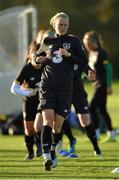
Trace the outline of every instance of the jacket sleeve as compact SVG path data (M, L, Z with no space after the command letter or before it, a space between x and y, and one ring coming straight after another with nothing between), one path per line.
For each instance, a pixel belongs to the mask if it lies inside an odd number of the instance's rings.
M75 38L75 41L73 41L73 45L74 47L71 53L71 55L72 56L68 57L68 59L71 63L79 65L83 71L87 71L88 65L88 60L87 55L85 51L83 46L78 38Z
M18 83L20 82L14 81L13 82L11 88L11 93L17 95L19 95L25 97L29 96L31 91L29 90L22 89L20 84Z
M107 87L111 87L112 85L112 68L111 64L107 61L103 61L106 63L103 63L106 73L106 75Z

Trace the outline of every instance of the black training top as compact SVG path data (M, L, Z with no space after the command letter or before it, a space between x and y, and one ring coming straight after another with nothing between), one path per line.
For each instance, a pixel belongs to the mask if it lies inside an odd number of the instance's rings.
M28 89L32 89L30 88L34 89L39 87L40 80L42 71L42 66L38 69L37 69L31 65L31 63L27 64L25 64L17 75L16 80L21 86L23 84L24 87ZM35 97L34 96L32 97L28 97L28 99L31 98Z
M71 87L72 89L73 74L74 64L78 64L81 68L85 69L87 66L88 61L79 39L73 36L67 34L62 36L56 35L56 37L54 38L46 38L44 41L44 43L49 45L52 46L51 51L51 59L47 61L47 63L44 68L44 70L41 77L41 86L44 85L47 87L56 88L54 89L70 90ZM70 51L71 55L70 57L65 57L60 55L59 50L59 48L65 48L69 53Z
M106 86L106 71L104 66L105 62L103 61L108 60L108 56L105 50L101 48L99 48L94 51L90 53L89 54L89 65L93 68L95 69L96 73L96 83L95 83L98 88L99 85L103 86L102 85Z

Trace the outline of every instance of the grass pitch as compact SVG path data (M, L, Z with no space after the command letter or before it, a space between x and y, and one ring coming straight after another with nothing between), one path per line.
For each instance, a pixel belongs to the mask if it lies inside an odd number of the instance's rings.
M93 153L92 146L84 134L76 130L74 132L77 139L76 150L77 156L78 154L79 158L74 158L60 157L58 154L58 166L50 171L52 172L47 172L45 171L43 166L42 165L43 161L42 157L38 158L34 158L34 160L29 161L25 161L24 158L26 154L25 146L24 145L23 140L23 136L0 136L0 179L7 179L5 180L14 179L18 180L23 179L33 179L31 180L40 179L46 180L51 179L59 179L57 180L64 179L75 179L111 179L119 179L119 173L117 174L111 174L111 172L114 168L119 167L119 138L117 135L117 141L115 142L111 142L101 143L100 141L100 146L104 155L101 157L94 157ZM66 149L68 141L65 136L64 139L64 146Z
M119 173L113 175L111 172L114 168L119 167L119 134L117 134L117 138L116 142L107 142L103 143L99 140L99 144L102 151L103 155L102 157L94 157L93 152L92 145L84 134L78 130L73 130L74 133L77 140L76 148L76 152L79 158L74 158L60 157L58 154L58 166L50 172L45 171L42 165L43 161L43 157L35 158L31 161L25 161L24 158L26 154L24 143L23 136L6 136L0 135L0 179L7 180L27 180L25 179L33 180L37 180L35 179L42 180L40 179L47 180L65 180L67 179L72 180L76 180L81 179L79 180L89 179L87 180L94 179L92 180L99 179L103 179L107 180L112 179L119 179ZM111 97L108 98L108 109L110 113L112 120L114 128L119 129L119 83L115 82L113 85L113 89L114 93ZM89 95L89 99L91 96L92 91L90 85L86 85L86 90L87 88ZM63 140L64 144L64 148L67 148L68 141L65 135ZM103 134L101 138L102 139L106 138L106 134Z

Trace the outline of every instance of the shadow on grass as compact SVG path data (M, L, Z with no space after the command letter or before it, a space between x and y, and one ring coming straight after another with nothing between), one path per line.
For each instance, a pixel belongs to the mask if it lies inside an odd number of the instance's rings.
M109 176L109 175L105 177L105 176L102 175L98 177L89 175L90 176L86 175L88 176L83 175L85 176L80 175L80 171L79 174L75 175L75 176L70 174L69 172L65 174L61 174L61 172L57 173L50 171L52 172L48 172L40 173L42 172L36 173L23 173L25 174L17 173L11 173L1 174L0 172L0 177L4 178L3 179L5 178L14 179L12 178L29 179L27 178L32 179L45 179L43 180L48 179L48 180L51 179L61 179L59 180L63 179L61 180L65 179L63 180L70 179L74 180L77 179L117 179L119 178L115 175L116 176Z
M24 156L24 155L26 151L25 150L21 150L20 148L20 150L12 149L13 150L9 149L11 150L7 149L4 149L0 150L0 158L3 158L5 159L3 160L7 159L8 162L8 159L7 158L14 158L12 159L17 158ZM16 161L15 159L14 161ZM4 157L5 157L6 158L4 158Z
M1 151L0 149L0 153L9 153L7 152L12 153L18 153L25 152L25 150L17 149L18 150L14 149L2 149Z

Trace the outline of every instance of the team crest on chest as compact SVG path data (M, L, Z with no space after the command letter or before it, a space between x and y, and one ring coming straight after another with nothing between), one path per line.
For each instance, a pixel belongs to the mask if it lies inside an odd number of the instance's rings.
M63 48L67 50L70 49L71 45L70 43L63 43Z

